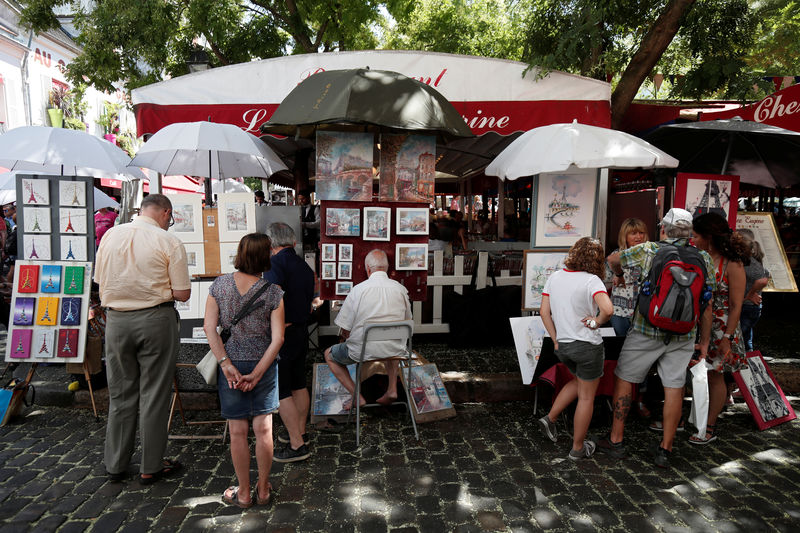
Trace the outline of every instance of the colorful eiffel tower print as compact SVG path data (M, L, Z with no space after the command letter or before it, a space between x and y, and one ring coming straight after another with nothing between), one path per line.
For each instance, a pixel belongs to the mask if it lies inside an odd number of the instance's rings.
M80 205L80 202L78 198L77 192L78 186L73 184L72 186L73 196L72 201L72 205Z
M39 350L39 354L49 354L50 352L47 346L46 337L42 336L42 344Z
M23 326L33 325L34 313L35 298L31 298L18 296L15 301L14 307L13 322L14 325Z
M28 329L14 329L12 333L11 346L13 346L13 350L11 352L10 357L19 359L24 358L30 358L30 351L32 335L32 331Z
M33 238L32 240L32 247L31 252L29 256L30 259L38 258L39 257L35 247L36 242Z
M35 234L23 234L23 245L24 259L29 260L47 261L51 259L51 235Z
M23 293L34 293L38 291L37 286L39 269L38 265L20 265L17 277L18 281L18 292Z
M37 325L50 326L56 325L58 308L58 297L41 297L39 300L36 323Z
M58 336L58 344L57 353L58 357L77 357L78 353L77 349L78 343L78 329L60 329Z
M84 267L80 266L67 266L64 273L65 279L65 283L64 294L83 294L84 284Z
M42 281L41 292L50 293L59 293L61 289L61 265L42 265Z
M56 330L49 328L38 328L33 330L32 348L35 350L38 346L38 351L31 354L38 358L52 358L55 356L56 348Z
M26 183L26 187L29 191L30 192L29 197L27 203L32 204L37 204L38 202L35 194L34 187L32 183Z
M64 325L75 326L80 325L81 306L82 298L70 298L66 297L62 299L61 316L61 324Z

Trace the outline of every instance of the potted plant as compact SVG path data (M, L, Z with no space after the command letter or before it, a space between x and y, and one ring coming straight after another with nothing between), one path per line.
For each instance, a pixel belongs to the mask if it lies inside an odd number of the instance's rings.
M84 118L88 110L88 106L85 101L84 97L87 85L83 84L79 84L68 90L63 100L64 122L64 128L82 131L86 131L87 127Z
M104 128L104 138L110 142L116 144L116 138L120 131L119 113L121 105L106 101L104 103L104 111L96 122Z
M60 85L55 85L51 90L49 94L49 103L47 111L50 121L52 127L59 128L63 127L64 110L63 112L64 99L67 92L66 88Z

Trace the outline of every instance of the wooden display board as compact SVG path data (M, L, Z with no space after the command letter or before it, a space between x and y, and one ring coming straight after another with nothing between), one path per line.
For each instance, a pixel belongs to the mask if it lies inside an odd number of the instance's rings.
M220 257L217 208L206 208L202 210L203 216L203 237L205 274L212 275L218 275L221 273L220 264Z

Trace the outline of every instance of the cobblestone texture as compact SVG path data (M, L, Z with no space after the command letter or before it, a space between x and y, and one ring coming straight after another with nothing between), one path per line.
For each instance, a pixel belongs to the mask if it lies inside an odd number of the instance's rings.
M747 410L741 403L722 416L720 441L706 447L691 447L683 434L677 441L672 470L656 470L647 452L658 437L637 420L631 421L626 437L631 455L619 463L601 455L575 464L566 458L570 440L563 435L555 445L538 432L531 403L498 403L457 405L457 418L421 425L421 440L416 442L404 412L370 411L362 421L362 447L356 450L353 426L345 426L340 433L312 432L312 457L307 462L273 465L272 483L277 494L271 506L240 510L220 502L221 490L235 482L226 444L207 440L170 440L168 456L178 458L187 466L184 475L144 487L135 480L136 463L130 466L131 477L123 483L108 483L101 460L105 417L96 422L89 412L55 407L36 408L14 424L0 429L0 531L227 531L324 532L567 531L743 531L800 531L800 443L797 421L758 433ZM210 427L178 427L176 433L208 432Z

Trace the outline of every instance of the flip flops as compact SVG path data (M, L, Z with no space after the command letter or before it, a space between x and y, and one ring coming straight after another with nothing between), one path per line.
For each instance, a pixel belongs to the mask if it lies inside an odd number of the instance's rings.
M231 486L223 492L222 499L225 503L239 507L244 509L249 508L253 506L253 502L252 500L246 503L244 503L239 500L239 491L240 487L236 486ZM231 495L229 497L225 494L230 491ZM267 500L270 498L268 496Z
M150 485L161 479L170 477L182 470L183 466L180 462L166 459L163 462L163 467L161 470L151 474L150 477L145 478L140 475L139 480L142 485Z

